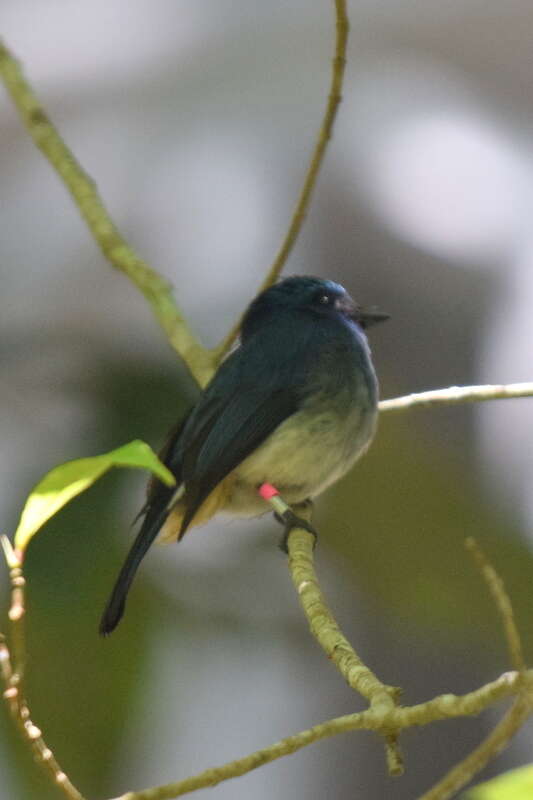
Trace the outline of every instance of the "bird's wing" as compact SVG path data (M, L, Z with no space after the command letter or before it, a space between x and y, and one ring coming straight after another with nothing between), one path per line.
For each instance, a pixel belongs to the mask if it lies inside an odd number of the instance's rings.
M320 337L317 326L302 325L302 330L295 330L295 319L280 320L272 330L262 330L247 341L224 362L188 420L175 453L185 488L184 501L186 509L180 532L181 538L200 506L215 487L266 439L273 430L300 407L302 399L302 390L309 365L309 354L315 352L317 341ZM177 465L171 458L169 465L173 472Z
M185 489L183 500L186 509L180 532L180 538L204 501L215 487L240 463L263 442L280 423L297 410L302 399L302 392L311 359L316 356L321 336L319 327L307 324L298 326L295 320L281 318L271 330L263 328L247 340L224 362L188 417L174 433L165 451L164 462ZM123 565L101 619L100 632L105 635L115 628L123 614L127 594L139 564L167 519L175 489L157 482L151 487L142 525Z

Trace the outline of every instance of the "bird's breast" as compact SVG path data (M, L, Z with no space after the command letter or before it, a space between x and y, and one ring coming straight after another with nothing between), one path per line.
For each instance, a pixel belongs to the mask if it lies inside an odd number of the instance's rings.
M234 472L235 481L228 509L236 513L262 513L265 503L257 496L257 487L264 482L273 483L288 503L295 504L318 495L343 475L366 450L374 434L377 415L375 386L360 379L346 382L333 395L328 389L313 393L302 405L300 409L279 425L263 444L244 460Z

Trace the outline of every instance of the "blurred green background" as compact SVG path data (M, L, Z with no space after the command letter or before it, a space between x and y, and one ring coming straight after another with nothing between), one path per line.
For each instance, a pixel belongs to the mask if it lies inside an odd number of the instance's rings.
M320 274L341 281L358 300L390 311L392 321L370 333L384 397L446 385L531 379L532 244L529 222L532 190L530 3L421 3L403 0L389 5L351 2L352 36L344 102L313 206L286 273ZM120 227L141 254L173 282L179 303L205 343L215 344L254 294L284 231L303 175L327 91L333 28L330 3L171 2L19 3L3 0L3 31L73 150L96 181ZM221 519L187 537L179 547L154 548L140 571L120 630L106 641L97 636L98 617L133 534L129 527L143 500L143 477L133 470L110 473L48 524L28 552L28 692L33 715L64 767L88 797L104 797L179 778L245 754L319 721L363 707L310 639L277 544L280 529L269 516L252 522ZM499 622L482 580L464 550L464 537L476 535L507 583L529 657L531 653L532 404L525 400L383 416L377 438L367 457L318 503L317 568L330 603L348 637L383 681L403 687L406 704L441 692L466 692L509 668ZM97 454L139 437L158 448L196 391L134 289L105 264L55 176L29 142L5 96L0 97L1 246L0 429L2 531L14 530L26 494L46 470L68 459ZM214 790L217 800L344 797L412 799L478 742L497 720L499 711L405 733L406 776L388 779L380 741L364 732L324 742ZM0 716L0 799L58 797L32 764L2 708ZM483 777L531 760L531 725ZM3 608L7 605L7 573L1 566Z

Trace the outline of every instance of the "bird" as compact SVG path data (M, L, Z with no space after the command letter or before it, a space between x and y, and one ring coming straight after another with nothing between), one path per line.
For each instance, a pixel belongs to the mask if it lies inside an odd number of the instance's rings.
M107 635L115 629L123 615L127 594L141 561L157 536L161 542L179 541L189 528L205 523L221 510L235 516L257 517L271 509L258 489L267 483L273 486L292 510L282 521L286 524L285 543L291 528L300 523L316 535L310 523L297 516L302 509L346 472L367 449L375 433L378 413L378 385L365 330L389 317L383 311L361 308L341 285L332 280L303 275L287 277L258 294L243 314L238 344L222 362L192 408L171 435L160 456L177 481L171 488L155 479L150 481L147 501L140 514L145 518L121 569L100 621L100 634Z

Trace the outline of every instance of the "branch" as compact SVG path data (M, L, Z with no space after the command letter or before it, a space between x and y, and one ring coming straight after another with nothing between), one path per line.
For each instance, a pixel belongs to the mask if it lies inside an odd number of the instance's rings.
M496 701L516 694L521 690L533 692L533 669L524 673L505 673L495 681L463 696L441 695L425 703L409 707L393 708L384 714L384 709L374 708L332 719L277 742L242 758L218 767L211 768L184 780L142 790L128 792L112 800L171 800L202 788L215 786L224 781L240 776L325 738L357 730L367 730L380 733L390 728L398 730L435 721L479 713Z
M314 538L306 529L296 527L291 530L288 539L289 567L292 579L311 631L329 658L335 665L350 687L357 691L370 702L370 706L386 716L397 704L401 693L401 689L383 684L371 670L366 666L345 637L336 622L327 604L320 588L313 564ZM397 740L397 732L392 728L384 731L387 762L389 774L396 776L403 774L403 760ZM261 486L259 492L271 505L274 511L282 517L292 511L274 487L264 484L274 491L263 494ZM307 519L311 516L312 504L309 504L301 517Z
M237 325L223 342L213 353L204 348L192 333L175 303L170 286L165 280L134 252L115 226L97 191L95 184L77 161L48 117L37 96L24 77L21 68L5 46L0 43L0 76L29 134L62 179L103 254L114 267L126 274L148 301L155 316L175 351L182 357L200 386L204 386L238 333ZM301 228L331 133L341 96L347 39L349 27L344 0L335 0L337 33L331 85L326 111L303 187L285 240L263 284L262 289L272 284L278 276ZM457 387L414 394L403 397L381 401L379 407L381 412L405 410L417 405L424 406L515 397L533 396L533 382L497 386Z
M336 622L327 604L320 588L313 564L314 539L307 531L295 528L290 534L288 542L289 556L289 567L294 585L311 631L329 658L335 665L350 687L357 691L370 702L370 707L385 715L394 708L398 701L401 693L399 688L386 685L367 667L343 634ZM403 774L403 761L394 729L390 728L386 733L386 751L389 774L397 776Z
M533 704L533 670L505 673L493 682L463 696L446 694L410 707L395 707L395 690L381 684L354 654L345 653L340 655L340 669L344 670L352 659L354 670L346 669L345 677L372 701L368 710L327 721L228 764L210 769L184 780L136 792L129 792L114 800L168 800L243 774L325 738L355 730L372 730L392 740L390 758L395 759L396 734L402 729L446 719L477 714L498 700L520 693L512 714L507 716L484 744L469 758L471 763L479 764L498 752L531 712ZM40 730L31 721L29 709L20 692L17 671L22 672L17 661L12 669L10 655L4 636L0 634L0 671L6 686L4 696L11 712L34 753L68 800L84 800L83 796L70 781L43 740ZM12 600L10 612L14 640L18 637L20 652L24 655L24 640L21 624L24 614L24 584L20 562L7 541L3 539L4 549L12 578ZM300 548L305 562L312 547L309 533L295 529L288 538L292 561L297 565L301 559ZM302 574L296 580L305 609L312 596L304 584L307 577ZM314 633L323 642L323 632ZM440 795L430 796L431 800L440 800ZM339 642L344 638L338 630ZM335 647L331 658L336 659ZM319 607L324 603L319 597ZM330 614L326 606L325 613Z
M277 280L298 237L307 213L312 195L332 132L337 111L342 98L342 90L346 60L346 48L349 30L349 24L346 8L346 0L335 0L336 33L335 52L332 64L332 72L330 88L325 112L301 191L286 235L271 267L258 292L268 288ZM216 358L220 362L236 338L240 328L240 319L215 351Z
M402 690L383 684L377 677L363 662L343 634L328 607L319 585L313 563L313 538L306 530L295 528L290 534L288 543L289 551L289 567L294 585L311 631L328 657L335 665L351 688L357 691L370 702L372 707L382 708L386 712L395 706Z
M507 745L533 711L533 698L530 687L529 692L520 694L508 712L481 744L476 748L462 761L449 771L443 779L422 796L418 800L446 800L454 796L456 792L467 784L489 761L500 753Z
M511 601L505 589L503 581L487 558L474 538L469 536L465 542L465 546L472 556L486 583L501 619L507 644L509 659L513 669L519 672L526 669L522 648L521 639L516 625Z
M83 796L71 782L66 774L61 768L54 755L43 739L40 729L32 722L29 709L24 696L23 677L25 654L25 643L23 623L25 612L25 581L22 571L22 565L7 538L3 536L1 542L9 569L11 584L11 604L9 612L14 655L12 660L5 636L0 632L0 673L6 688L3 694L11 714L34 755L36 762L40 764L52 780L68 800L84 800Z
M482 743L445 775L443 779L428 791L420 800L447 800L468 783L489 761L503 750L531 713L533 709L533 694L530 686L521 683L521 677L526 675L520 635L515 623L512 605L502 580L474 538L470 537L465 540L465 546L472 556L488 587L502 621L510 658L516 669L518 688L522 687L514 704L504 717Z
M199 384L203 386L212 375L214 364L212 355L199 342L192 333L175 303L169 283L143 261L126 242L113 222L99 195L95 184L78 162L53 125L33 90L25 79L19 65L4 45L0 41L0 76L29 134L63 181L105 258L116 268L127 276L148 301L156 318L174 349L184 360Z
M397 688L383 684L371 670L366 666L345 637L336 622L326 602L319 585L313 563L313 538L307 531L296 528L291 533L289 539L289 567L294 585L311 631L329 658L342 674L349 686L361 694L375 707L381 707L387 711L394 707L401 691Z
M394 412L407 410L416 406L427 407L437 405L451 405L466 402L472 402L527 397L533 396L533 382L517 383L497 385L485 385L462 387L453 386L448 388L410 394L405 396L380 401L379 406L380 412Z

